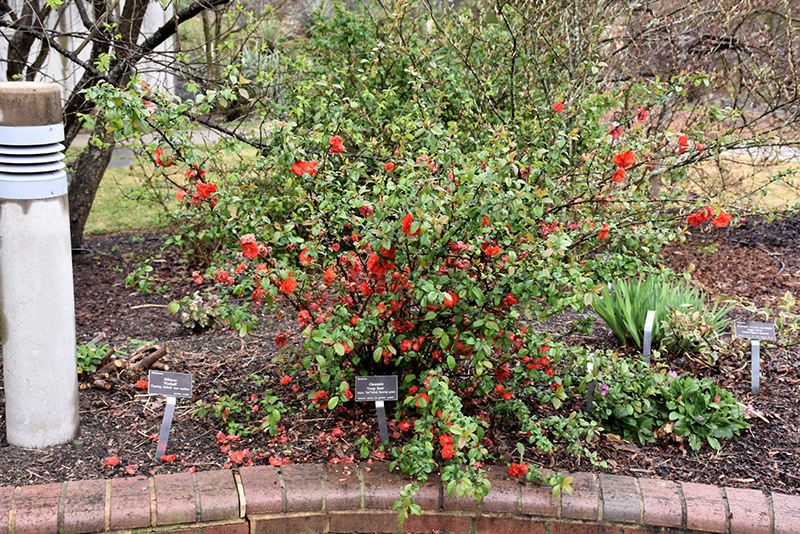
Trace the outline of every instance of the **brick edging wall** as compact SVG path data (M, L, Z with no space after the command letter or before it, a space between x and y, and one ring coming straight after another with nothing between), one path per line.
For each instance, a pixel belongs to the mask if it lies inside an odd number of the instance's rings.
M16 487L0 487L0 534L126 532L170 532L219 534L332 532L343 533L397 532L397 514L391 509L406 481L388 470L387 464L358 468L348 464L335 466L308 465L264 466L228 470L83 481ZM493 490L483 502L448 496L438 478L432 477L416 496L425 513L408 518L404 528L406 532L448 531L469 534L633 534L695 532L726 534L800 534L800 496L735 488L614 475L573 473L572 492L553 497L548 487L518 482L507 475L505 467L488 468Z

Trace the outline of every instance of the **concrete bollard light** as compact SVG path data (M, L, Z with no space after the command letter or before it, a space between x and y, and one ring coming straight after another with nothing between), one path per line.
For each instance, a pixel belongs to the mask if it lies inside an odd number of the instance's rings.
M0 328L2 340L7 441L12 445L37 448L69 442L77 437L79 420L74 299L66 175L63 162L64 138L61 111L61 92L57 85L44 83L0 82Z

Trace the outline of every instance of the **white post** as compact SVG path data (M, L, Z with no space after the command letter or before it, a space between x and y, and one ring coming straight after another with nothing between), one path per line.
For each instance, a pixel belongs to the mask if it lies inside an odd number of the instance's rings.
M61 95L59 86L44 83L0 82L0 329L2 333L7 440L12 445L37 448L68 442L78 437L79 420L74 299L66 174L63 170L63 127L61 123Z

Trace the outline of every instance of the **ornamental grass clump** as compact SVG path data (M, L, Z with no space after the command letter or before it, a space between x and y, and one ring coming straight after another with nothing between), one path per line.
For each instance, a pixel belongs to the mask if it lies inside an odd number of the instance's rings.
M652 334L652 345L677 354L699 350L702 345L693 332L690 337L688 329L679 328L681 318L689 311L691 321L703 323L695 330L706 336L718 336L731 322L726 316L731 307L715 303L708 307L707 298L702 291L685 283L675 283L663 275L651 275L643 281L639 279L620 279L611 283L611 290L603 288L600 298L593 299L592 308L608 325L622 344L631 343L637 347L642 348L647 310L656 311ZM686 331L686 337L680 334Z

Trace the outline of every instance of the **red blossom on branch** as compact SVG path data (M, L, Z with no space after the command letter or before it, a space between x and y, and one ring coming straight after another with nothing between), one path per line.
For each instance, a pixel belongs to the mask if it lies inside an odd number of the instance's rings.
M332 154L336 154L341 153L345 151L345 149L343 145L343 141L341 137L336 135L329 138L330 151Z
M613 157L613 161L616 166L623 169L628 167L634 164L635 160L635 154L631 151L627 151L622 153L616 153Z

